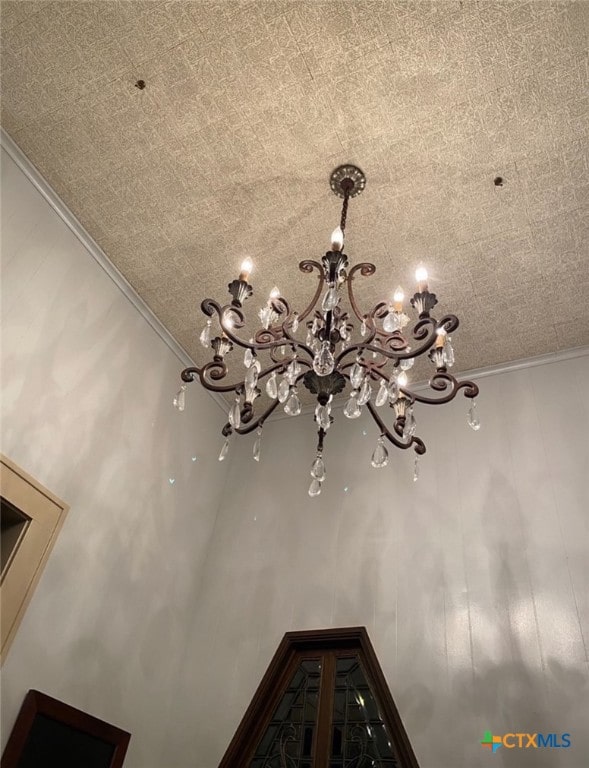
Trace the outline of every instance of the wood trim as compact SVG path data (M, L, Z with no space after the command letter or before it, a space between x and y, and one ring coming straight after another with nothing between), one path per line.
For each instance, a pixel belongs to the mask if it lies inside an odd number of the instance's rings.
M99 739L114 747L114 753L109 768L121 768L127 750L131 735L121 729L36 690L29 690L24 700L0 762L0 768L17 768L31 728L37 714L41 714Z
M353 652L358 655L390 733L391 739L402 768L420 768L371 643L365 627L347 627L330 629L287 632L283 638L241 722L218 768L246 768L284 691L288 685L296 666L302 657L323 656L322 679L319 713L320 722L329 725L333 706L331 684L335 670L335 660L337 656L348 655ZM318 768L325 768L330 744L318 739L316 744L314 765ZM324 682L329 685L324 689Z
M66 504L8 458L0 454L0 489L2 497L30 518L25 532L21 537L0 584L0 602L2 613L0 656L3 663L53 547L69 508Z
M367 674L368 680L382 709L383 718L390 727L390 736L403 768L419 768L417 760L391 693L371 642L365 629L362 627L361 641L361 653L360 658Z
M285 636L281 642L239 726L218 768L238 768L247 763L257 743L262 736L265 725L272 714L277 701L282 694L292 675L291 668L294 659L289 642ZM248 742L247 751L244 747L246 738Z

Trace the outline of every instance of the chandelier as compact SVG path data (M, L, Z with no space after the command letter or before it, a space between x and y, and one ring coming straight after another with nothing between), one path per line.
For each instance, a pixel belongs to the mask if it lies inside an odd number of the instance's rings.
M409 303L417 316L413 321L405 311L403 290L397 287L391 300L380 301L368 312L362 312L354 294L354 281L374 274L377 268L369 262L351 266L343 249L349 200L361 194L367 181L362 171L352 164L336 167L330 178L331 191L343 200L339 226L332 232L330 249L320 261L308 260L300 261L299 270L308 275L318 272L317 288L309 305L301 312L294 311L276 287L258 314L261 325L249 342L237 334L246 325L242 304L254 294L249 280L253 266L249 257L243 261L239 277L227 285L232 301L223 306L212 299L202 300L201 308L207 320L199 341L213 352L213 360L202 366L187 367L181 374L182 385L173 402L178 409L184 411L186 384L198 378L207 390L236 396L221 433L225 438L218 460L226 459L232 435L256 432L252 458L260 461L263 424L280 404L290 417L301 414L300 387L305 387L316 399L314 418L318 433L317 451L311 467L310 497L319 495L327 474L323 456L325 437L333 422L333 398L351 387L342 414L351 420L359 417L365 408L378 427L378 436L371 463L374 468L386 467L389 458L386 443L415 452L414 481L419 473L418 459L427 449L416 433L415 405L440 405L452 401L461 389L470 402L467 422L476 431L481 426L476 412L477 385L471 381L458 381L448 370L455 364L451 335L459 326L459 319L450 313L438 320L430 315L438 301L435 294L429 291L427 271L421 265L415 273L417 288ZM412 390L408 383L408 373L418 357L427 356L434 369L426 390ZM234 383L225 383L229 373L227 360L236 347L244 350L243 363L245 370ZM255 406L263 386L270 401L259 414ZM341 301L346 291L351 312L345 311ZM217 329L213 337L213 320Z

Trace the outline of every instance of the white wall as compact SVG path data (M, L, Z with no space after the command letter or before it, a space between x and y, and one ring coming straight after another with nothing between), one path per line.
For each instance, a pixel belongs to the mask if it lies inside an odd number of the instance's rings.
M350 422L339 412L326 442L327 479L323 495L313 500L306 495L315 440L311 415L268 424L264 429L262 462L258 465L250 458L253 438L236 441L228 482L208 553L206 572L195 624L212 630L199 636L192 650L201 663L187 667L179 692L169 747L169 765L215 768L285 630L365 624L372 640L422 768L475 768L492 764L522 768L583 768L588 756L589 675L586 644L589 639L589 472L587 388L589 357L585 356L481 379L479 407L483 428L476 434L467 426L465 398L445 407L427 409L417 426L429 446L417 484L412 481L412 457L391 447L390 465L379 471L368 466L378 432L369 417ZM478 744L487 728L494 732L570 732L573 746L567 750L501 750L493 757Z
M133 732L127 768L215 768L285 630L361 624L367 627L423 768L474 768L490 764L524 768L583 768L587 753L589 580L587 570L589 484L587 388L588 356L482 379L479 406L484 427L475 435L465 423L466 402L427 411L418 423L429 448L418 484L412 482L412 458L392 448L390 466L378 471L368 466L377 431L368 419L349 422L339 413L326 443L328 478L321 498L306 496L315 438L310 415L266 425L260 466L251 460L252 437L235 441L226 465L216 461L222 415L208 396L191 386L186 413L178 414L169 406L181 365L11 161L3 155L2 288L2 450L72 506L68 518L2 671L3 744L27 689L35 687ZM571 750L485 753L478 743L485 731L571 732Z
M183 366L3 150L2 165L2 451L70 505L70 512L2 670L2 741L4 745L26 691L34 687L132 732L126 767L147 768L170 765L163 755L166 723L184 663L207 544L211 532L226 471L209 443L219 446L223 415L208 395L191 387L186 413L179 414L170 405Z

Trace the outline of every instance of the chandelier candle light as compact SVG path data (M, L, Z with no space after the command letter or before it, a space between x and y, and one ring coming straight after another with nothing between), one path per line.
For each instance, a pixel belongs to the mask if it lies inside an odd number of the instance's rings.
M246 342L236 334L245 324L243 302L254 294L249 280L253 265L249 257L243 261L239 276L227 286L233 301L223 306L211 299L205 299L200 307L208 319L199 339L202 345L213 349L213 360L200 367L188 367L180 374L184 383L173 401L178 410L184 410L186 384L198 378L207 390L236 395L221 433L226 437L218 460L226 459L231 435L255 432L254 459L260 462L262 429L270 414L281 404L288 415L295 416L302 412L297 388L301 384L317 398L314 418L318 431L316 455L311 467L310 497L319 495L327 474L323 457L325 436L335 418L331 415L333 398L350 386L349 396L342 413L349 419L358 418L365 407L378 427L378 437L371 464L378 469L388 465L387 442L401 449L413 448L416 454L414 480L418 477L418 458L427 451L424 442L416 435L415 404L436 405L450 402L460 390L471 400L467 421L474 430L480 429L475 400L479 388L471 381L459 381L447 371L455 363L450 334L458 328L459 318L450 314L437 320L430 315L438 300L429 290L427 270L420 266L415 273L417 289L410 302L418 317L409 329L411 319L404 311L404 292L398 286L391 301L380 302L365 314L360 309L353 292L354 279L372 276L377 269L372 263L360 263L351 267L343 250L349 200L362 192L367 181L361 169L349 164L336 168L329 179L332 191L343 200L340 222L331 235L331 247L320 261L304 260L298 266L304 274L318 273L318 285L309 306L302 312L293 311L276 286L258 315L263 326ZM417 358L426 354L436 369L429 382L430 393L414 392L408 386L408 373ZM237 346L244 350L245 375L233 384L223 383L229 372L226 359ZM262 380L271 403L258 415L255 406ZM341 298L346 288L352 316L342 309ZM212 317L219 325L219 334L211 338ZM268 358L263 370L259 354Z

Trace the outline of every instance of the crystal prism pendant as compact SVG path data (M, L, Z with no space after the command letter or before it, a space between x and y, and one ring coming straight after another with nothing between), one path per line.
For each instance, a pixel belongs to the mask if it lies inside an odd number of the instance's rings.
M314 338L312 332L311 334L311 330L308 330L306 337L306 342L305 342L307 346L311 346L313 342Z
M205 327L201 333L199 339L203 347L207 348L210 346L211 328L212 320L208 319Z
M317 456L311 467L311 476L321 482L325 479L326 473L325 465L321 455L317 455Z
M240 403L238 398L230 410L228 416L228 420L231 426L237 429L240 427L241 421L241 412Z
M366 321L367 320L363 319L360 328L360 333L362 337L365 337L367 333L367 326Z
M402 371L406 371L410 370L413 366L415 362L415 358L407 358L403 359L399 362L399 366ZM406 352L410 352L410 347L407 347Z
M476 402L474 398L468 412L468 423L471 428L475 431L479 430L481 425L478 416L476 406Z
M185 407L185 399L186 385L182 385L173 400L173 406L180 412L184 411Z
M315 478L313 478L308 491L309 496L314 497L320 495L322 489L320 481Z
M416 430L416 422L413 413L413 409L409 408L406 412L404 428L403 429L403 438L407 439L415 434Z
M285 375L286 379L288 380L290 385L294 385L297 379L301 372L301 366L295 358L289 365L286 370Z
M262 307L258 312L258 316L265 330L268 326L267 319L267 307Z
M248 368L250 367L254 360L254 356L252 351L249 347L245 350L244 357L244 365L247 369Z
M331 286L326 293L323 299L322 306L323 311L327 312L333 310L337 306L339 299L337 292L337 288L335 286Z
M258 389L254 387L255 388L245 387L245 394L244 398L247 403L253 403L260 393Z
M358 402L359 406L365 405L370 399L372 392L372 388L370 384L369 380L366 376L363 381L359 393L358 398Z
M389 381L388 390L389 402L394 403L397 399L399 395L399 386L393 374Z
M315 317L312 324L311 332L312 336L316 336L317 333L320 327L320 323L319 318Z
M447 367L453 367L455 360L454 350L451 342L451 337L447 336L444 344L443 351L444 362Z
M284 411L287 415L292 416L296 416L300 414L301 410L301 404L297 394L296 389L293 388L286 402L284 407Z
M291 326L292 333L296 333L299 327L299 317L297 312L293 313L293 318Z
M389 392L386 380L382 379L380 385L375 401L375 406L379 407L383 406L387 401L389 397Z
M335 364L335 360L330 348L330 341L323 341L320 350L315 356L313 362L313 369L318 376L324 376L329 375L333 371Z
M227 438L224 443L219 454L218 459L220 461L224 461L228 453L229 449L229 438Z
M361 409L358 402L358 391L353 391L351 395L344 408L344 415L348 418L353 419L358 418L361 414Z
M265 389L268 396L272 399L276 399L278 396L278 391L277 376L275 370L267 380Z
M416 456L414 464L413 482L414 481L415 482L418 480L419 476L420 469L419 464L419 458L420 457Z
M268 329L269 325L271 324L273 313L272 307L266 306L259 310L258 315L262 324L265 329Z
M320 428L327 430L331 425L331 420L330 415L331 409L329 405L318 405L315 410L315 419Z
M278 399L280 403L284 403L289 396L290 388L289 381L285 378L283 378L280 383L278 387Z
M373 453L371 461L372 466L376 468L380 468L385 467L388 463L388 452L384 444L384 440L381 435L378 439L377 444Z
M389 312L385 318L383 322L383 330L388 333L394 332L400 329L400 326L398 314L393 312Z
M261 446L262 428L258 427L256 434L256 439L254 443L253 450L253 457L255 461L259 462L260 460Z
M256 365L251 365L248 369L244 379L244 381L246 388L255 389L257 385L258 379L258 371Z
M354 389L359 389L362 384L364 377L364 369L357 361L352 367L350 373L350 381Z

